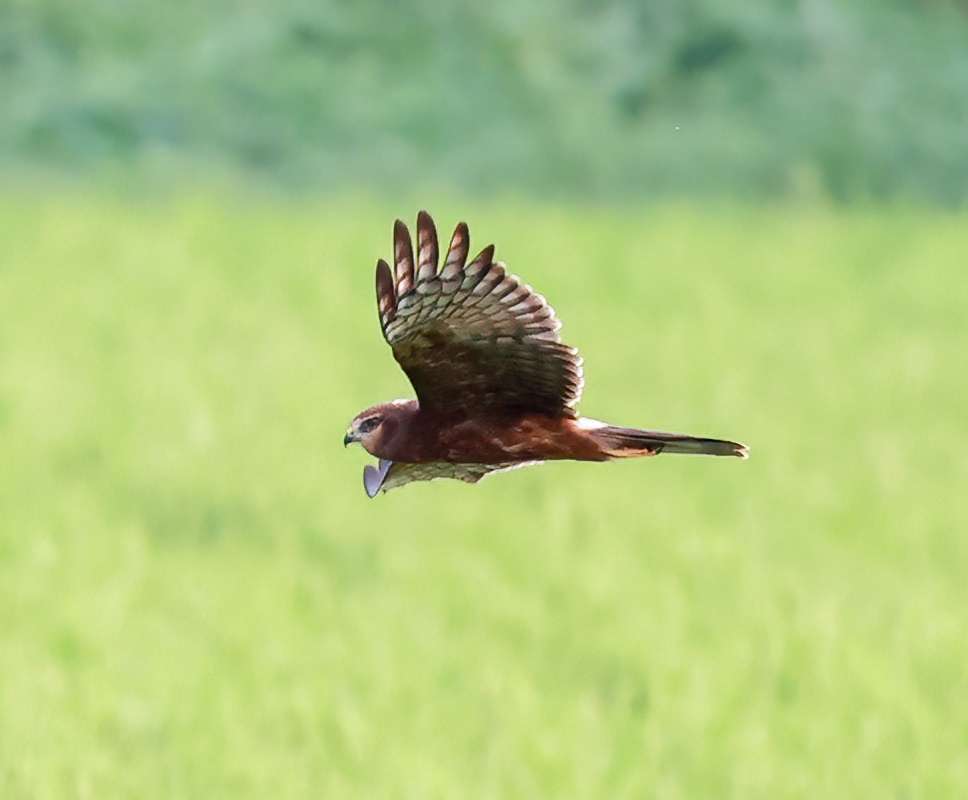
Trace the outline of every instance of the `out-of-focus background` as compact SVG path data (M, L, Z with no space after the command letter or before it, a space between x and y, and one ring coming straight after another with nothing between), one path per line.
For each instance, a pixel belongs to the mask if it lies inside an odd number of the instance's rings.
M8 169L72 174L85 183L96 172L126 181L136 174L195 179L220 175L259 179L289 191L368 192L392 200L406 187L449 187L470 199L521 191L541 199L573 197L587 201L718 196L734 201L793 196L854 201L910 200L957 205L968 196L965 131L968 126L968 5L962 0L846 0L775 0L754 4L733 0L545 4L534 0L444 6L430 1L390 9L382 2L170 3L44 0L11 0L0 9L0 58L3 92L0 162Z
M0 790L2 798L213 797L964 797L968 791L968 504L965 344L968 340L968 6L960 0L715 2L426 4L53 2L11 0L0 6ZM468 485L418 484L369 502L360 485L364 454L340 446L346 423L363 406L412 393L379 335L372 284L375 259L389 256L392 220L428 208L445 235L459 219L552 302L586 360L585 413L617 422L740 439L752 446L751 460L668 458L608 465L552 464Z

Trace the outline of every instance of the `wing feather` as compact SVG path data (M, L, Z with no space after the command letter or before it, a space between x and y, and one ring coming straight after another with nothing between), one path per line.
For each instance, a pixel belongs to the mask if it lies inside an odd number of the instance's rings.
M442 281L455 281L463 271L469 250L469 231L467 225L461 221L456 227L451 240L443 269L440 274Z
M407 225L398 220L394 227L394 275L382 260L377 266L377 294L382 330L395 356L416 390L421 407L445 414L471 414L479 412L528 411L573 417L583 386L582 361L576 350L559 341L560 322L547 301L493 258L495 248L490 244L467 264L470 240L466 223L457 224L442 267L438 273L438 236L431 216L422 210L417 220L417 267L414 273L413 249Z
M418 289L421 283L425 284L435 278L437 270L438 254L438 239L435 225L429 214L425 211L419 211L417 222L418 244L418 262L417 281ZM425 288L422 294L430 294L430 290Z
M394 227L394 261L395 289L397 298L402 298L412 289L414 282L414 263L411 239L407 226L400 220L396 220Z
M376 272L376 288L378 307L381 323L384 328L393 320L396 310L396 303L393 279L389 266L384 260L380 259L377 263Z
M369 498L375 497L378 493L392 490L412 482L442 479L454 479L474 484L491 473L535 465L543 462L537 461L514 462L491 464L439 462L407 463L386 461L381 459L377 467L370 466L364 467L364 487Z

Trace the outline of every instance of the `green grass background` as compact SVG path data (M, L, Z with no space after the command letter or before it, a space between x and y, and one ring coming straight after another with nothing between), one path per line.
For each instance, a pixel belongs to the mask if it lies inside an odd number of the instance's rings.
M465 217L477 246L496 240L499 256L552 301L586 360L585 414L614 421L740 439L753 448L749 462L669 457L610 465L552 464L467 486L449 482L415 485L369 502L360 486L364 454L339 444L347 421L363 406L411 392L377 331L372 264L389 253L391 220L418 209L373 201L317 202L210 195L128 202L76 195L7 195L0 202L0 790L3 798L215 797L962 798L968 794L968 727L966 370L968 218L934 212L660 206L597 210L513 201L442 202L430 208L443 230Z

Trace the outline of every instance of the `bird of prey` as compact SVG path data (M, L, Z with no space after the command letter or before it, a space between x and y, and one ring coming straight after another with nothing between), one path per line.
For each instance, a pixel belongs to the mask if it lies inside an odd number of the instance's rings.
M424 210L418 214L416 260L409 230L399 219L393 228L394 270L382 258L376 264L376 295L382 332L418 397L379 404L358 413L344 436L344 445L359 443L380 462L364 469L364 487L369 497L414 481L450 478L472 483L493 472L551 460L603 461L671 453L747 457L748 449L737 442L616 426L579 416L576 409L583 387L582 361L575 349L560 342L560 322L544 298L494 260L494 245L487 246L468 263L469 231L463 222L456 226L442 266L438 270L438 238L433 219Z

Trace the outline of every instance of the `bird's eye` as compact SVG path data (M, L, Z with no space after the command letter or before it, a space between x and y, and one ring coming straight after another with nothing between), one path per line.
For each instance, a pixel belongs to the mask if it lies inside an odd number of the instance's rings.
M360 422L359 429L361 433L367 433L375 429L378 425L380 421L380 417L372 417Z

